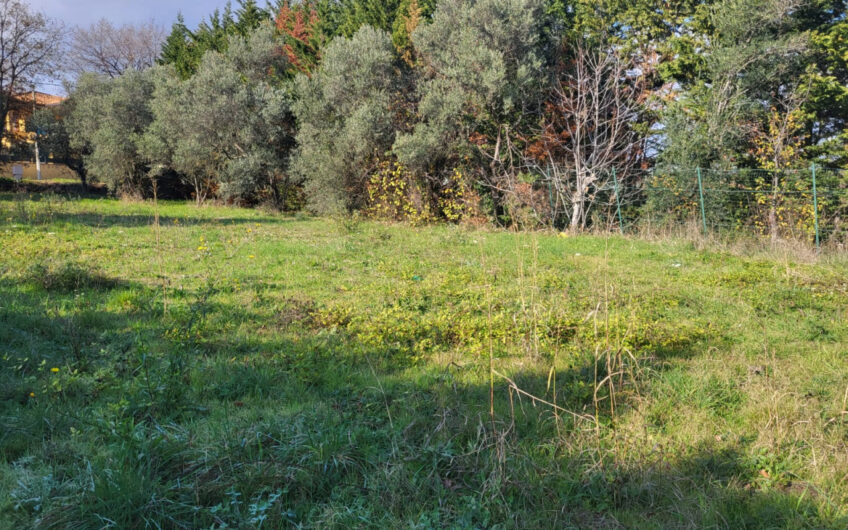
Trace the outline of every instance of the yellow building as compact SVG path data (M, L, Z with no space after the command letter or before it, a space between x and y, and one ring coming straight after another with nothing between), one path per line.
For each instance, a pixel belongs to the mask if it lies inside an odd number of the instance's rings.
M65 97L34 91L14 95L9 106L2 138L2 147L8 148L17 143L25 142L29 143L33 142L32 134L26 130L26 123L35 109L45 108L57 105L64 101Z

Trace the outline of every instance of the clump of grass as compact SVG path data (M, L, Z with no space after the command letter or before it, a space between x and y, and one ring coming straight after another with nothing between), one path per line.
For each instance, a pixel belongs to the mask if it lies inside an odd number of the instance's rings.
M283 300L283 306L278 313L276 319L281 326L286 327L294 324L311 325L318 311L318 307L314 300L302 297L300 298L293 297Z
M340 212L333 216L333 219L340 233L345 234L354 234L360 232L362 228L364 219L362 215L357 211L352 213Z
M66 198L50 192L38 194L18 194L14 195L15 200L9 204L8 210L4 208L0 209L0 213L7 221L34 226L41 226L49 224L57 220L64 207L68 202Z
M102 274L91 266L68 260L45 260L33 263L25 271L23 275L24 281L37 286L46 291L52 291L67 292L84 289L109 289L118 286L117 281Z

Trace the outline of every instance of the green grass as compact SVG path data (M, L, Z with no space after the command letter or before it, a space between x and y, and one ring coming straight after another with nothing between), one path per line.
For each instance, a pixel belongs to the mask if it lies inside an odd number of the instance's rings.
M743 256L705 249L684 241L649 242L625 237L573 237L472 230L454 226L417 227L272 215L253 210L162 203L159 245L151 203L0 194L0 528L188 528L317 527L502 528L587 527L844 528L848 522L848 263L835 257L810 263L766 254ZM494 372L494 417L490 417L490 359Z

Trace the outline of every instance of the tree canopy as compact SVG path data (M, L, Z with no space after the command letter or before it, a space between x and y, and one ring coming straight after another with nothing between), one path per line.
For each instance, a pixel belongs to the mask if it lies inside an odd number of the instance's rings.
M608 187L608 173L614 165L626 181L641 182L638 172L660 167L782 169L822 165L843 168L848 161L848 26L845 0L598 0L282 0L266 7L244 0L212 13L197 28L188 28L181 17L176 21L151 74L127 77L147 86L149 117L124 143L140 138L147 171L165 168L191 183L196 195L253 201L282 191L274 182L304 192L315 211L365 210L379 193L415 194L416 209L451 219L458 189L475 200L477 213L499 222L514 222L520 209L540 209L543 182L549 187L548 220L586 224ZM68 137L85 147L92 165L101 151L97 135L74 117L113 83L88 80L77 88L75 112L69 115Z

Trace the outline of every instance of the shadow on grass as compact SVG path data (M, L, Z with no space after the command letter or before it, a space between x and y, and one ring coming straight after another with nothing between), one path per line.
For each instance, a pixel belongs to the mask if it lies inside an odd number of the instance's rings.
M239 386L227 384L238 377L258 387L273 384L274 378L250 361L260 351L287 351L277 366L291 377L284 381L303 397L309 396L310 409L286 414L281 424L241 425L237 439L259 436L268 443L269 454L285 446L286 457L267 466L266 484L283 478L272 469L295 465L287 459L314 457L283 424L310 424L310 444L329 444L337 448L318 459L308 473L334 477L317 489L314 480L290 482L291 501L304 507L343 501L337 508L347 510L361 502L385 506L400 520L416 519L408 504L432 510L441 525L465 524L482 527L497 523L520 527L647 528L843 528L848 521L813 485L794 482L791 476L767 469L753 456L746 440L709 446L639 452L640 456L617 454L610 439L594 440L584 432L589 425L573 421L567 414L559 430L549 406L510 394L510 385L500 380L495 385L496 428L493 432L488 415L489 385L463 382L453 367L420 366L416 374L409 374L414 361L385 362L392 349L359 349L359 355L344 355L344 349L357 346L343 334L330 339L290 343L271 340L238 341L220 337L210 348L245 356L243 365L220 370L208 379L209 391L243 406L244 393L225 395ZM595 366L579 365L556 375L560 406L591 415L592 394L585 386L591 379ZM523 370L510 376L523 388L544 397L549 374ZM348 455L358 464L335 474L324 471ZM608 436L611 416L602 410L598 419ZM339 428L346 433L347 441L336 440ZM380 474L385 468L394 470L391 478ZM286 402L293 398L290 394L275 396ZM603 449L589 457L598 443ZM508 433L499 442L498 433Z
M688 448L683 455L658 458L651 461L609 466L602 471L583 474L580 481L570 485L575 495L570 506L563 506L562 517L579 527L641 528L843 528L848 519L835 513L834 506L827 503L813 486L791 483L780 485L766 483L743 446ZM551 495L555 487L561 491L562 484L551 485Z
M50 193L69 197L80 198L92 198L105 197L109 194L105 186L99 185L90 185L84 188L81 183L60 182L46 181L39 182L30 180L19 183L13 180L0 177L0 192L23 194L39 194Z
M100 354L99 349L108 343L121 343L126 350L132 345L131 330L151 329L154 325L148 307L153 295L144 287L104 276L68 262L56 268L37 263L16 280L0 279L0 343L12 361L26 359L20 366L24 380L43 361L45 366L71 365L83 360L88 361ZM113 300L117 300L125 306L119 310L102 310Z
M55 217L55 221L95 228L105 228L114 226L121 227L134 227L149 226L154 223L154 216L151 205L151 214L91 214L81 213L77 214L65 213L58 213ZM286 224L294 221L293 217L275 217L268 216L258 217L216 217L202 218L195 216L170 216L164 215L159 218L160 224L164 226L178 225L183 226L196 226L203 225L208 226L217 224L226 225L253 224L259 222L267 224Z
M155 216L152 202L140 203L148 209L148 213L126 213L104 214L89 212L64 212L60 202L58 206L50 201L56 195L24 194L0 194L0 200L7 199L10 205L17 205L17 212L14 207L9 218L0 218L0 225L10 222L32 225L41 225L55 223L66 223L94 228L123 227L139 227L153 225ZM245 216L229 215L221 217L190 215L182 216L160 215L159 222L164 226L232 225L261 223L280 225L296 221L294 216L266 214L258 217L252 215L256 210L244 209ZM164 209L171 205L186 205L186 201L171 201L159 200L160 204ZM29 206L18 199L32 202L33 206ZM197 212L204 212L201 208Z
M481 373L465 378L455 366L439 367L387 347L366 347L343 328L326 329L307 320L308 308L281 315L280 327L245 337L206 320L206 314L221 314L235 322L257 322L268 317L237 305L206 302L201 292L185 294L192 302L164 319L154 308L158 293L143 286L122 283L109 287L85 278L80 286L67 291L0 281L0 341L9 352L32 357L25 369L6 373L0 381L13 383L17 396L0 394L0 451L7 462L28 455L54 470L49 480L69 479L51 486L38 508L25 503L14 515L23 526L38 518L44 525L88 527L108 520L123 528L153 523L169 527L249 526L247 508L280 493L264 512L266 528L301 524L307 526L527 527L642 528L737 528L838 527L845 524L814 489L773 474L767 479L745 443L685 448L678 453L644 451L645 457L618 456L608 440L594 439L575 422L559 427L546 406L509 398L509 386L501 380L495 386L496 421L493 428L488 416L489 387ZM61 389L54 401L40 408L20 399L42 359L79 368L80 390ZM595 366L585 359L556 374L560 406L581 412L591 405ZM165 356L150 378L143 363L132 365L131 357L156 337ZM545 396L549 374L521 369L509 376L526 391ZM689 355L696 342L683 337L675 347L663 349L661 357ZM168 379L183 357L167 358L169 349L187 355L189 378ZM49 309L62 306L76 312L72 326ZM175 407L203 407L206 412L181 416ZM104 362L99 368L78 362L88 356ZM100 388L104 377L117 389ZM166 393L170 384L180 395L168 397Z
M30 285L47 292L68 293L81 290L98 291L132 287L128 283L105 275L84 265L70 261L58 260L47 260L34 262L25 270L18 285ZM4 286L0 285L0 290Z

